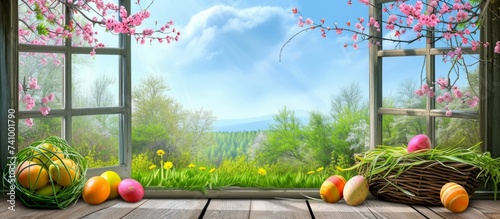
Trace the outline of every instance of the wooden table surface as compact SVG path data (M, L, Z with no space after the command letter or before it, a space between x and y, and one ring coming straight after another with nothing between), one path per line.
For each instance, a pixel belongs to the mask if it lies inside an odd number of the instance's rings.
M55 209L31 209L16 201L14 211L8 209L10 205L4 197L0 201L0 219L15 218L65 219L72 218L102 218L109 219L120 218L133 219L166 218L182 219L203 218L217 219L222 218L296 218L300 219L307 218L338 218L342 219L371 218L389 218L400 219L423 218L440 218L451 219L455 218L472 219L500 218L500 201L478 200L471 200L469 207L464 213L453 213L440 206L416 206L376 200L368 200L358 206L349 206L342 201L332 204L315 200L295 199L144 199L136 203L127 203L120 199L109 200L99 205L90 205L82 201L63 210Z

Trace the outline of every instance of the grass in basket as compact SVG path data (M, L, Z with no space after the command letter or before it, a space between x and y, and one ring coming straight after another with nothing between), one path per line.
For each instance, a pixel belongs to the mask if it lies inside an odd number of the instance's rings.
M362 175L369 179L379 174L386 173L382 176L390 183L392 183L386 178L390 171L397 171L396 177L406 170L414 166L420 165L432 160L438 161L441 165L454 169L454 167L448 166L444 163L449 161L465 163L480 168L480 172L477 178L482 178L486 182L492 181L494 187L494 199L496 200L498 189L498 184L500 181L500 158L492 158L490 152L481 152L479 144L466 148L456 146L448 147L438 147L424 151L408 153L407 148L403 146L399 147L389 146L378 146L374 149L367 151L361 156L356 156L357 163L353 166L343 169L343 171L356 170ZM408 195L413 196L413 194L401 188L400 190Z

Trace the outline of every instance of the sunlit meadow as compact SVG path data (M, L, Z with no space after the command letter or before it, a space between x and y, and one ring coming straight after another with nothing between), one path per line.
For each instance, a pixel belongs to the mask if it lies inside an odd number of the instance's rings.
M264 189L287 188L319 188L325 179L334 174L342 175L348 179L352 176L353 172L342 171L338 170L337 166L332 165L325 167L307 167L293 168L286 164L279 164L258 166L253 162L249 161L245 156L240 156L235 159L224 160L219 167L194 163L190 163L184 166L178 165L168 160L164 160L165 152L160 149L156 154L159 162L154 163L151 158L144 154L135 155L132 164L132 177L140 182L146 187L151 188L192 190L202 191L213 190L235 187L255 188ZM337 165L345 167L347 164L340 159Z

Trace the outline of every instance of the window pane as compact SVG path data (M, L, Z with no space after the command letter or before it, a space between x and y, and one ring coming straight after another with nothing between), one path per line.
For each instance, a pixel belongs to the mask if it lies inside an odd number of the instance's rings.
M382 141L384 145L394 146L407 145L409 140L414 136L418 134L426 133L426 121L425 117L411 116L387 115L383 115L382 124L382 133L383 131Z
M97 55L92 57L87 54L83 54L81 55L73 55L73 63L72 68L73 76L72 80L73 98L73 107L78 108L107 107L118 106L119 90L118 82L119 78L119 56L109 55Z
M215 187L231 185L246 187L309 188L318 188L327 176L334 174L348 175L353 173L337 171L337 166L347 167L354 164L354 154L368 150L369 135L366 92L358 83L339 88L343 91L332 95L331 105L324 114L318 111L304 112L284 107L270 117L247 119L242 118L218 122L212 112L207 109L191 110L184 108L177 99L169 95L167 81L157 76L146 76L134 87L133 94L132 147L132 175L147 186L164 186L183 189L195 187L204 188L208 182ZM216 130L225 124L225 131ZM197 178L181 177L193 175ZM292 181L286 178L298 179ZM237 101L230 99L226 101Z
M89 168L97 167L114 166L119 164L118 158L119 156L119 115L95 115L91 116L83 116L73 117L72 131L72 146L76 148L89 162Z
M383 83L382 93L384 101L383 102L383 107L394 108L425 108L425 97L420 97L414 94L416 90L421 87L421 81L423 81L425 77L425 71L424 56L411 56L409 57L384 57L382 62L383 64L382 85Z
M23 53L19 53L19 99L19 110L38 110L43 106L48 106L52 109L59 109L63 108L63 93L64 59L64 54L50 53L40 53L27 52Z
M75 20L80 21L80 25L83 27L88 24L93 27L93 33L88 37L84 38L85 34L77 35L76 33L72 39L72 46L79 47L90 47L89 41L94 45L98 43L103 43L107 48L112 47L118 47L119 43L119 35L110 33L103 27L97 24L94 25L85 18L96 18L100 21L104 18L100 15L94 12L101 10L97 9L93 3L89 3L86 5L92 8L89 12L85 11L81 11L73 15ZM118 12L111 10L106 10L107 17L113 16L118 20ZM109 0L105 2L108 3L118 4L118 0Z
M396 7L398 7L396 1L382 4L382 8L386 8L388 12L382 12L382 20L387 21L390 15L394 15L398 16L394 28L385 28L391 25L384 23L380 23L381 27L382 35L385 39L392 39L390 40L385 40L383 46L382 44L384 50L405 49L425 48L426 44L426 39L422 38L418 40L414 40L418 38L417 33L412 28L418 21L418 19L413 19L412 25L410 27L406 27L408 21L405 16L401 14L396 14L401 11ZM421 32L425 35L425 30Z
M24 124L19 124L18 129L19 127L19 133L18 137L19 149L21 149L33 143L34 142L39 141L51 136L56 136L61 137L62 129L62 118L58 117L54 118L33 118L33 126L30 128ZM24 123L24 119L20 119L20 123Z
M446 117L442 117L440 118L436 118L436 139L437 145L444 146L452 146L459 145L467 148L481 142L480 127L479 120L469 119L452 118Z
M63 27L64 19L61 15L64 15L63 4L58 2L51 4L51 7L47 7L48 10L47 15L54 16L53 20L55 23L53 24L49 22L40 22L40 20L36 18L36 14L34 11L34 5L32 1L18 0L19 32L19 43L22 44L52 45L64 45L64 37L58 37L54 38L50 36L54 34L49 31L43 36L40 36L38 32L37 33L37 28L43 29L42 27L48 28L53 31L58 27ZM62 32L62 28L60 29Z
M479 108L474 98L475 96L479 97L479 67L478 63L479 58L478 55L465 55L464 53L463 59L460 59L456 62L449 57L445 57L446 61L445 63L442 56L436 56L436 81L445 79L447 86L434 85L434 89L436 92L436 109L442 109L447 108L451 110L472 110L477 112ZM452 98L443 98L448 95Z

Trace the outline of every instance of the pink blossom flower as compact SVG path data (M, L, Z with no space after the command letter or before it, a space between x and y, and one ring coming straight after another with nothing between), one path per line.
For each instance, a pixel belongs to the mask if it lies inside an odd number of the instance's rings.
M49 106L42 106L39 108L39 112L40 111L43 116L44 114L44 116L49 114L50 108Z
M461 10L457 12L456 16L456 20L459 22L463 21L467 19L468 19L469 16L467 12Z
M418 89L413 93L418 96L423 96L424 95L424 91L422 89Z
M406 23L407 27L413 26L412 25L414 21L414 17L411 15L409 15L406 20Z
M154 32L154 30L152 29L144 29L143 31L143 35L146 36L151 36Z
M447 40L450 40L452 36L452 34L448 32L444 32L446 33L443 33L443 37Z
M397 16L393 14L391 14L387 20L388 23L395 23L397 20Z
M370 17L369 22L369 24L370 26L379 27L379 23L378 22L374 17Z
M468 44L468 38L464 37L462 37L462 44Z
M412 29L416 32L421 32L423 28L423 25L420 23L415 24Z
M447 116L451 116L452 115L452 111L450 109L446 109L445 115Z
M22 101L26 104L25 109L26 107L26 110L30 111L35 105L35 101L31 96L30 94L26 94L23 99Z
M448 81L446 79L442 78L438 78L436 83L438 84L441 90L442 90L448 87Z
M441 103L445 102L444 101L444 98L442 96L438 96L436 99L436 102Z
M33 125L33 119L31 118L26 118L24 121L24 122L27 126L31 128Z
M369 5L370 4L370 0L359 0L359 2L365 4L365 5Z
M451 11L450 10L450 9L448 5L447 4L443 4L442 3L441 8L439 12L441 14L445 14Z
M427 96L431 97L431 98L435 96L435 92L433 90L429 89L427 92Z
M445 92L442 96L444 101L448 103L452 102L453 101L453 97L451 96L449 92Z
M463 97L461 96L463 96L461 91L460 90L456 88L457 89L453 89L453 92L456 98L460 98L459 99Z
M299 27L303 27L305 23L302 19L299 19L297 23L297 24Z
M358 42L358 35L355 33L354 35L353 33L352 40L356 42L357 40Z
M309 18L307 18L305 22L305 23L309 25L313 25L313 20Z
M355 26L358 30L363 31L364 31L365 28L363 27L361 23L356 23Z
M475 108L477 105L479 101L479 98L476 96L475 96L471 99L467 100L467 105L471 108Z
M471 43L471 48L474 52L475 51L477 50L477 45L480 44L476 41L474 39ZM500 52L500 47L499 50Z
M500 54L500 41L498 41L497 40L496 45L494 49L494 53Z
M50 103L51 102L54 100L55 96L53 93L50 93L47 97Z
M29 83L30 90L31 89L40 89L40 87L37 83L37 79L36 78L32 78Z

